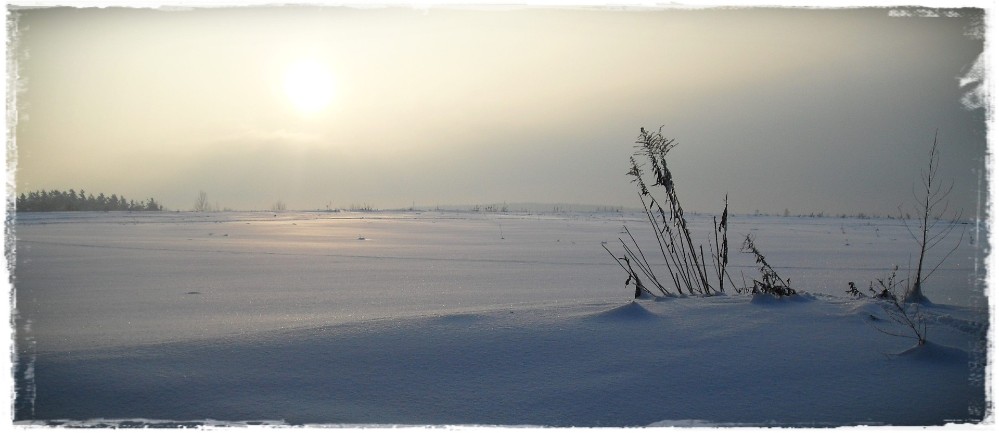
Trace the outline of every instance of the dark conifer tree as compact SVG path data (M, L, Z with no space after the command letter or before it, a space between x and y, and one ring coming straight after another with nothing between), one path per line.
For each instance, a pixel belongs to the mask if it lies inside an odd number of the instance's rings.
M82 189L78 194L75 190L71 189L65 192L59 190L35 191L18 195L15 202L16 210L20 212L67 211L159 211L164 208L153 197L144 202L135 202L113 194L109 198L103 193L99 193L97 197L92 194L86 194Z

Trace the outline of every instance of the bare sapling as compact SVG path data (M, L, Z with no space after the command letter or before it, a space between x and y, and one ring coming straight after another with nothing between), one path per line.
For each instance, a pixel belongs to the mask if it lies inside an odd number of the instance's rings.
M923 292L923 284L958 248L964 237L963 229L955 245L937 262L927 272L927 252L933 249L946 239L959 227L960 213L952 220L945 219L948 209L947 198L953 188L953 181L946 189L939 181L937 173L939 166L939 155L937 134L935 134L926 170L922 172L919 192L914 189L913 193L916 203L913 208L917 216L918 225L914 227L910 225L906 218L900 218L910 235L920 248L914 276L910 273L910 279L897 280L898 266L894 266L889 277L871 282L869 289L873 298L879 301L890 320L909 332L901 333L878 327L878 330L890 335L913 338L921 345L926 344L926 324L919 308L920 304L928 304L929 301ZM864 296L851 281L847 293L860 297Z
M634 155L630 158L631 168L628 173L639 187L639 198L665 265L674 293L659 277L637 241L628 228L623 228L629 239L618 238L624 251L624 256L619 257L603 246L628 274L627 284L636 283L636 297L644 292L655 295L648 286L642 284L643 278L663 296L686 295L710 295L724 292L724 279L729 277L727 273L728 255L727 228L728 210L727 195L721 223L715 222L714 227L715 243L709 246L711 264L706 261L703 245L694 244L686 218L677 194L674 180L666 160L666 154L677 145L674 139L667 139L661 134L661 130L654 132L641 128ZM646 161L651 168L651 185L646 180L645 163L639 163L636 157ZM709 266L714 275L716 279L709 278ZM652 188L656 187L660 194L654 194Z
M914 228L907 222L906 218L901 218L908 232L919 246L918 260L914 278L911 282L911 286L905 291L903 302L929 303L923 292L923 284L958 247L963 239L964 232L953 247L929 271L924 273L926 266L926 253L942 242L959 226L960 214L955 218L951 220L943 219L948 210L948 197L953 188L953 181L945 190L937 177L937 171L939 167L939 156L937 134L935 133L929 156L928 168L921 174L922 181L918 194L914 189L913 194L917 204L913 206L918 218L918 226Z

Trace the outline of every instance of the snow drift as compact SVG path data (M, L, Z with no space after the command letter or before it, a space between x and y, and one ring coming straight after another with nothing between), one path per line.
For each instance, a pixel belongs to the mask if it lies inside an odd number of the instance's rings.
M915 349L912 341L880 333L870 322L886 318L874 300L843 297L846 275L859 272L853 262L869 253L812 255L842 282L794 277L809 295L782 299L739 295L634 300L598 243L615 234L619 216L605 217L394 215L336 220L310 215L253 215L195 218L191 216L143 216L138 220L107 216L43 216L19 219L16 276L17 318L16 421L23 424L109 425L130 426L287 424L296 425L532 425L539 426L758 425L766 426L923 425L982 421L988 414L985 375L988 315L966 283L946 296L971 300L961 305L935 304L924 307L931 344ZM812 220L796 225L741 222L788 238L787 230L826 231ZM850 229L879 234L874 238L851 234L853 245L869 241L876 255L893 230L885 224L877 233L859 223ZM812 277L828 270L807 269L801 259L789 265ZM792 240L785 245L826 248L823 243ZM504 240L491 227L503 217ZM358 243L358 232L373 240ZM775 265L784 253L771 254Z

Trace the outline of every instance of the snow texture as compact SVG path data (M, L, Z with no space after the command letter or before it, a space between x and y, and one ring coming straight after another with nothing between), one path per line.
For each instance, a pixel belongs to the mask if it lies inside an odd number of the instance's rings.
M632 300L621 271L599 244L614 242L623 223L640 233L641 215L630 214L324 213L17 214L15 420L21 424L111 426L280 425L732 426L936 425L991 420L986 367L988 309L980 278L980 248L965 241L924 290L935 303L924 307L931 342L924 346L877 331L894 326L875 300L846 297L848 280L864 288L914 248L898 221L759 217L733 218L731 234L752 232L767 258L805 296L781 299L744 295ZM733 278L754 276L752 258L733 252Z

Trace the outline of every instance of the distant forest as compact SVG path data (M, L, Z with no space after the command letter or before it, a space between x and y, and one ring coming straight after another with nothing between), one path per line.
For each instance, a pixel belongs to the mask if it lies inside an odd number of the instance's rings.
M143 202L137 202L113 194L109 197L102 192L96 197L92 194L87 194L81 189L78 194L74 189L65 192L57 190L45 191L37 191L19 195L16 200L16 211L23 212L70 211L159 211L163 210L163 206L151 198Z

